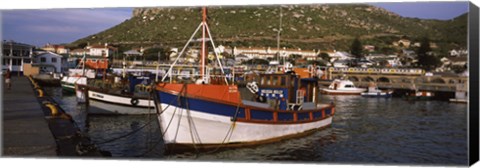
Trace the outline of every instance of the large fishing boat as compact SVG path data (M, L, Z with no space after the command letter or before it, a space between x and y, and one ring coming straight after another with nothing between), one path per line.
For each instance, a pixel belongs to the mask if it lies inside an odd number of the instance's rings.
M155 101L159 123L167 150L176 149L182 147L198 149L226 147L224 146L235 147L273 142L310 133L315 130L331 125L335 110L333 103L321 104L319 100L317 79L311 78L301 78L293 73L273 74L260 74L250 79L246 88L240 88L236 85L231 83L226 77L221 77L219 81L217 76L210 76L209 69L205 65L205 58L207 46L206 39L207 34L212 48L216 48L206 21L206 9L203 7L203 20L168 71L170 71L197 32L202 29L202 43L200 77L195 83L181 83L165 82L167 78L173 78L169 72L162 78L162 82L157 83L155 90ZM222 65L215 51L217 64L223 73Z

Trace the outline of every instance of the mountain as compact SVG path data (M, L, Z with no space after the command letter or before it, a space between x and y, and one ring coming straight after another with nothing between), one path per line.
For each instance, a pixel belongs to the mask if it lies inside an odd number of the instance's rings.
M276 38L280 20L280 12L282 16L281 47L296 47L304 49L327 49L348 50L350 44L355 37L359 37L363 44L369 44L381 47L390 45L394 41L405 38L415 41L426 35L441 47L450 48L466 46L467 34L467 15L465 14L454 19L445 21L439 20L426 20L414 18L406 18L374 6L353 4L330 4L326 5L297 5L240 7L236 6L220 7L208 7L208 23L216 43L228 46L265 46L276 47ZM201 22L201 7L175 8L138 8L134 10L131 18L109 29L75 41L72 45L80 46L89 43L111 43L126 49L134 47L163 46L182 47Z

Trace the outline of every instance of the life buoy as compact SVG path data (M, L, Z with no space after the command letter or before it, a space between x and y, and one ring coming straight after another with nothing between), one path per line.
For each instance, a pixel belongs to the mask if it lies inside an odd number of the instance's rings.
M131 104L135 106L138 105L139 101L138 99L134 98L131 99Z

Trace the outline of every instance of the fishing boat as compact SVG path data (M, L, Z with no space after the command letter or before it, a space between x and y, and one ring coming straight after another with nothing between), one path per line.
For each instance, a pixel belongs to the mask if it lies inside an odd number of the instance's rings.
M407 93L406 94L404 97L404 99L411 100L430 100L434 97L434 93L429 91L423 91L415 90L415 91Z
M105 82L101 80L90 80L88 85L83 86L82 90L86 90L88 94L89 104L89 114L127 114L129 115L154 113L154 110L148 110L155 108L154 102L150 95L151 89L150 83L153 81L150 76L129 76L128 81L128 85L121 81L117 80L114 82Z
M60 82L62 89L62 90L67 92L72 93L76 92L76 85L86 85L87 83L87 78L95 78L95 71L90 69L86 69L85 64L86 56L85 52L82 59L80 63L73 69L69 69L68 74L68 75L62 77L61 81Z
M330 87L321 89L321 92L326 94L337 95L360 95L361 93L366 91L366 89L362 88L357 88L352 81L345 79L336 79L328 86Z
M380 90L375 83L370 83L368 88L366 92L362 92L361 95L361 96L366 97L383 97L388 98L392 97L392 95L393 91L388 90L386 91Z
M216 48L206 22L206 9L203 7L203 20L192 36L193 37L201 29L203 33L200 74L196 83L185 83L163 82L168 78L174 77L167 75L162 78L162 82L157 83L154 91L155 95L154 99L160 127L167 150L185 149L217 149L221 147L238 147L272 142L303 135L331 125L335 110L334 103L320 104L318 96L318 84L316 79L303 79L291 73L275 74L262 74L249 80L248 88L240 88L236 85L231 83L224 77L219 81L213 82L212 77L206 72L211 71L205 65L205 58L207 46L205 39L207 34L212 48ZM177 58L181 57L183 52L193 38L189 39ZM215 51L216 61L223 72L223 67ZM169 70L169 72L177 61L176 59ZM242 89L251 91L241 92Z

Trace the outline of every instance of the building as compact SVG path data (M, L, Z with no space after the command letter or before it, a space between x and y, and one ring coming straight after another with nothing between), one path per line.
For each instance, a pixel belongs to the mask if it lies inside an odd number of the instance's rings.
M90 45L85 48L89 50L89 53L87 53L91 56L102 56L108 57L113 56L114 53L117 49L114 47L108 45L108 43L103 44L105 45Z
M89 54L90 50L88 49L75 49L71 51L70 54L70 55L77 56L83 56L85 54Z
M363 46L364 50L365 50L369 52L371 52L375 51L375 46L371 45L365 45Z
M228 53L236 56L241 54L246 56L250 58L251 59L255 58L258 59L274 59L277 54L278 53L280 57L289 57L293 55L297 55L300 56L305 59L307 58L311 59L313 57L317 57L318 53L313 50L311 51L305 50L299 49L301 48L295 49L283 48L279 50L270 48L271 47L234 47L231 53L229 48L225 48L224 50Z
M47 72L60 73L66 71L66 59L63 59L63 56L60 55L50 51L47 51L34 56L34 61L33 66L37 66L40 67L40 72Z
M13 73L23 73L23 65L27 63L31 63L33 55L33 51L35 47L31 45L20 43L12 41L5 41L5 39L2 43L3 50L2 53L3 60L2 61L2 69L8 69Z
M69 54L70 51L71 50L62 45L56 45L47 43L44 47L41 48L41 49L59 54Z
M449 51L449 55L453 57L466 56L468 55L468 51L464 49L461 49L457 50L453 49Z

